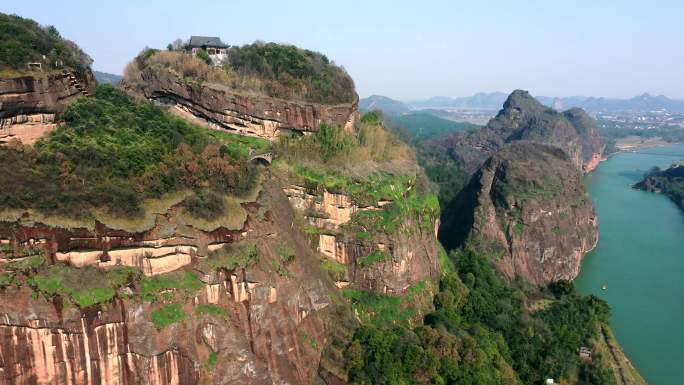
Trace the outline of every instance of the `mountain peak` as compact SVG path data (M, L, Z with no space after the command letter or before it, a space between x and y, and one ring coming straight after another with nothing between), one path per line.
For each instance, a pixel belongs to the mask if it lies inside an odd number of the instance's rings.
M504 105L504 109L534 110L545 109L545 107L527 91L518 89L512 92L508 97Z

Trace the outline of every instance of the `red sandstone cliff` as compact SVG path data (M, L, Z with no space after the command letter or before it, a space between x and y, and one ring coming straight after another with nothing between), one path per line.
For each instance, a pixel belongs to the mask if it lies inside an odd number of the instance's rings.
M92 73L88 70L84 76L78 77L68 70L49 73L35 72L35 74L12 78L0 78L0 144L8 142L14 138L21 140L24 144L30 144L56 127L58 117L68 105L81 96L90 94L94 90L95 82Z
M307 384L312 382L326 337L326 315L334 288L320 273L317 260L300 230L291 227L294 220L287 198L273 181L266 183L258 202L246 202L242 205L247 214L243 227L237 232L222 227L209 233L179 223L172 209L156 217L153 228L138 233L115 230L99 224L94 228L66 229L24 222L2 222L0 228L0 272L10 263L22 260L21 250L42 250L51 264L60 259L74 266L90 266L107 270L112 262L140 267L146 275L157 275L175 271L192 272L200 277L202 285L188 297L176 289L169 290L152 302L139 296L139 282L120 289L114 302L79 310L60 295L50 300L34 294L27 285L0 287L0 384L188 384L269 384L276 383ZM248 266L215 272L202 263L210 251L239 241L255 243L259 258ZM170 302L180 303L186 315L184 319L162 329L156 329L151 315ZM294 251L294 259L285 266L276 250L284 244ZM221 309L220 313L198 313L198 305L211 304Z
M222 85L209 83L197 84L188 83L169 69L148 68L141 71L135 87L130 84L124 84L124 88L133 94L171 106L171 111L193 122L207 125L213 128L228 130L239 134L274 139L282 130L290 130L302 132L316 132L323 123L341 126L351 130L358 116L358 97L352 103L335 105L329 105L272 98L264 96L242 94Z
M573 165L573 159L559 148L531 142L519 141L508 145L491 157L473 176L470 182L445 215L445 224L440 231L440 237L452 246L465 245L492 256L496 267L509 279L520 276L533 283L542 285L559 280L573 280L579 273L582 256L596 245L598 238L597 221L593 206L582 185L581 173Z

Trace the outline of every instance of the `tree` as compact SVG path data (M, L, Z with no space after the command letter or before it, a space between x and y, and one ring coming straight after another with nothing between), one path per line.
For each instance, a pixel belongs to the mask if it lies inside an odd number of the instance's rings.
M207 51L201 48L197 50L196 56L200 59L204 61L207 65L212 65L212 60Z

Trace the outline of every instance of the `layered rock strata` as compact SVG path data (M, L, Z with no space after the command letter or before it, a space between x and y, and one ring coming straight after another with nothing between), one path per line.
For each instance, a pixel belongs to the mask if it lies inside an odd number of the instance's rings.
M56 127L58 118L68 105L80 97L91 93L95 85L95 80L90 72L79 78L69 71L59 71L52 73L44 73L38 72L34 75L30 75L13 78L0 78L0 143L6 143L13 139L21 140L25 144L31 144Z
M129 92L160 102L171 107L171 111L191 121L207 125L212 128L226 130L244 135L260 137L272 140L282 131L317 132L322 124L342 126L351 131L358 117L358 100L348 104L328 105L271 98L263 96L241 94L223 85L204 83L200 85L187 83L167 69L146 69L141 72L141 89L124 85Z

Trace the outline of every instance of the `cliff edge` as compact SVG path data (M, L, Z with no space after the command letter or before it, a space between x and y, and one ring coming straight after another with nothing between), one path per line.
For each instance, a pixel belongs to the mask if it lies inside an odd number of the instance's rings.
M29 145L56 127L59 117L68 105L74 102L77 98L91 94L96 84L90 66L92 60L73 42L63 39L54 27L44 27L31 20L0 13L0 78L0 144L7 143L14 138Z

